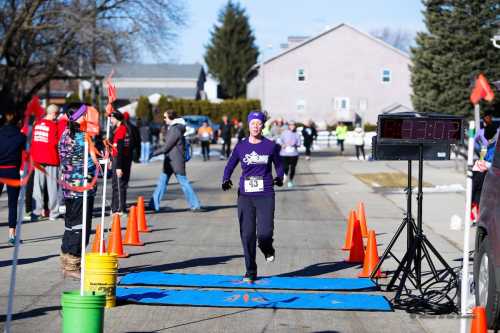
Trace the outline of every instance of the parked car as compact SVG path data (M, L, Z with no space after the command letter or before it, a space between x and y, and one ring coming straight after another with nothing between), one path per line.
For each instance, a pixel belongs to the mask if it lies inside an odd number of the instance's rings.
M198 143L197 133L198 129L202 126L203 122L208 122L208 125L213 129L214 135L214 142L216 142L217 132L219 128L219 125L213 122L208 116L202 115L187 115L182 117L186 122L186 131L185 136L193 143Z
M474 277L476 305L485 307L487 316L488 328L496 330L500 328L500 143L497 141L494 159L485 177L481 194L480 205L480 215L476 235L473 273Z

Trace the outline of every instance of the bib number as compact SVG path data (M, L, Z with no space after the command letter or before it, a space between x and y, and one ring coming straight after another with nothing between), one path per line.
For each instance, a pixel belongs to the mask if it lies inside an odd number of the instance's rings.
M264 184L263 177L246 177L244 183L244 189L246 193L264 192Z

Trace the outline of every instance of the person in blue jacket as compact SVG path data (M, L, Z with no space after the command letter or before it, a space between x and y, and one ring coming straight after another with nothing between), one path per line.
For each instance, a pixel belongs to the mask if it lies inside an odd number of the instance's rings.
M16 125L16 114L12 109L8 109L4 114L5 121L4 125L0 127L0 178L15 179L20 179L20 170L22 158L22 152L25 147L26 141L26 137L19 129ZM16 186L11 186L7 185L8 205L8 220L9 230L8 241L10 245L15 245L16 239L17 209L20 188ZM4 183L0 182L0 196L3 191Z
M266 118L264 114L256 111L248 114L249 134L248 139L239 142L235 147L226 165L222 181L222 188L225 192L232 187L231 176L237 164L241 163L242 173L239 183L238 196L238 216L240 228L240 235L244 251L246 271L243 280L250 283L257 279L256 249L256 242L268 263L275 260L275 251L273 244L275 201L274 185L282 186L284 174L280 154L280 146L274 142L262 136L262 131ZM277 175L273 180L272 169L274 163Z

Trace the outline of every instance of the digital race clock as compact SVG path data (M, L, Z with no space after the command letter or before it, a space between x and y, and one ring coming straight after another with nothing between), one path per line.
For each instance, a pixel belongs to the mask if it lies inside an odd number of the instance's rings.
M378 116L377 137L378 144L389 143L413 144L428 143L442 143L453 144L461 142L463 138L463 118L456 116L420 113L412 112L413 113L382 114Z

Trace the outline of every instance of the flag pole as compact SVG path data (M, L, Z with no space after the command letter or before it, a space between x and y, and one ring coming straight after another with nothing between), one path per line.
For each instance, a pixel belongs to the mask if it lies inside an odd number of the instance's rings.
M103 189L102 196L101 219L101 236L99 248L100 248L99 252L101 256L103 254L104 244L104 227L105 209L106 205L105 201L106 197L107 183L108 168L109 160L109 154L105 160L104 172L103 177ZM111 117L107 116L106 125L106 140L109 140L110 124L110 118Z
M466 191L465 217L464 220L464 233L463 256L462 278L461 283L461 317L460 332L465 333L467 324L467 302L469 295L469 257L470 243L469 245L471 219L470 218L471 212L472 190L472 175L474 148L474 132L478 125L473 121L469 121L468 140L468 151L467 168Z
M81 268L80 291L80 295L84 297L84 288L85 266L86 243L87 221L87 199L88 193L87 188L83 193L83 201L82 224L82 232L81 255ZM88 183L88 157L89 149L87 140L86 133L84 133L84 180L83 185L85 189Z

